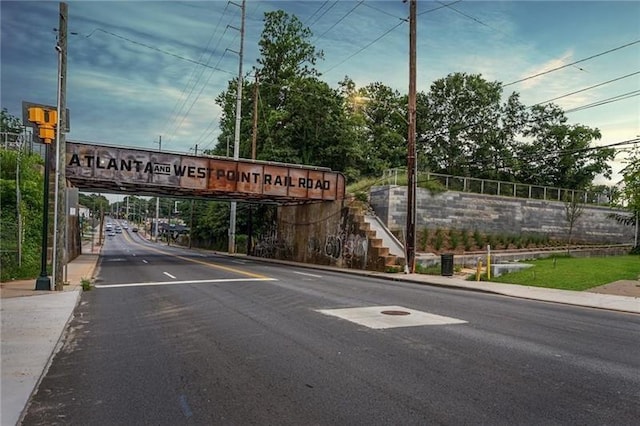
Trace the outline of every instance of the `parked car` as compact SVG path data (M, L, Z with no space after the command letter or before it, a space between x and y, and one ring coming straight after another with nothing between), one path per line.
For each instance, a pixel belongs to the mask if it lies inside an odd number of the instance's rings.
M138 228L137 227L133 227L132 230L132 232L138 232Z

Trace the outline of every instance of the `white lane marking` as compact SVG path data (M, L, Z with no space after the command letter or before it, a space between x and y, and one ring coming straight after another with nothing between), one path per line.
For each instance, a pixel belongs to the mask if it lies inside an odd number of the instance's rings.
M293 273L301 275L313 277L318 278L322 278L322 276L320 275L313 274L300 272L294 271L292 271Z
M173 279L176 279L176 277L167 272L163 272L163 274Z
M272 278L237 278L235 279L222 279L200 280L179 281L159 282L123 283L125 284L96 284L94 288L100 288L107 289L112 288L133 287L156 286L186 284L220 283L235 282L244 282L275 281L278 279Z
M146 264L148 263L148 261L144 259L141 261Z
M374 329L380 329L415 326L430 325L464 324L466 321L410 309L398 306L374 306L368 307L333 309L317 310L318 312L343 319ZM407 313L404 315L391 315L385 314L382 312L398 313L402 312Z

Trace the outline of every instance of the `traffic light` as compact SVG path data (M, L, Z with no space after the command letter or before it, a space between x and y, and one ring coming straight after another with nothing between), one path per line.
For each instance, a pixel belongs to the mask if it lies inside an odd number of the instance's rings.
M38 126L38 136L47 144L51 143L55 137L55 131L57 123L57 110L50 110L39 107L30 107L28 110L28 115L29 121L36 123Z

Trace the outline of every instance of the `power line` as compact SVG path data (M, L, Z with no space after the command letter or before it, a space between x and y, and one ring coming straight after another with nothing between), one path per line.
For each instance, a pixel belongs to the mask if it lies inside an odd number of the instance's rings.
M402 20L397 24L392 27L375 39L361 48L356 51L341 61L332 66L324 71L322 73L327 73L331 71L354 57L370 47L385 37L390 33L395 30L403 24L409 22L409 18L398 18ZM449 5L457 3L462 0L457 0L445 5L427 10L418 14L417 16L433 12L440 9L447 7Z
M638 96L640 95L640 90L629 92L595 102L585 105L564 111L566 115L568 113L576 112L595 107L604 105Z
M321 38L325 35L341 22L348 16L364 2L364 0L360 0L357 4L329 27L325 32L315 38L316 41Z
M550 103L550 102L570 96L586 91L617 81L639 74L640 74L640 71L638 71L633 73L623 76L604 82L582 89L563 95L541 102L537 103L533 105L538 105Z
M363 47L344 59L333 66L324 71L323 73L327 73L331 71L349 60L368 48L374 44L405 23L406 22L402 21L397 24L375 39Z
M199 68L195 65L192 69L188 82L185 86L179 98L184 100L181 102L177 101L170 115L171 119L168 121L162 134L167 134L169 129L177 120L188 100L191 96L195 88L201 79L204 72L204 68ZM218 22L207 43L207 46L202 51L198 61L204 58L205 54L218 30L227 10L229 3L227 3L219 18ZM206 63L210 64L213 54L218 48L226 32L227 27L221 35L216 45L212 50ZM186 90L190 87L189 94L185 96ZM177 129L171 134L173 135Z
M573 65L584 62L609 53L631 46L635 44L640 43L640 40L637 40L626 44L591 56L571 63L567 64L545 71L505 84L502 85L502 87L506 87L512 85L525 81L560 70Z
M327 3L329 3L329 0L325 0L318 9L303 22L304 25L306 25L306 21L307 22L313 18L320 10L324 8Z
M338 1L339 0L335 0L322 14L311 23L307 26L310 27L314 25L327 13L334 7L337 5Z
M106 30L100 28L96 28L89 34L84 37L89 38L95 33L99 31L112 36L123 40L155 51L174 57L178 59L196 64L204 67L209 68L229 74L234 75L232 72L222 69L210 66L209 65L174 53L140 42L131 39Z

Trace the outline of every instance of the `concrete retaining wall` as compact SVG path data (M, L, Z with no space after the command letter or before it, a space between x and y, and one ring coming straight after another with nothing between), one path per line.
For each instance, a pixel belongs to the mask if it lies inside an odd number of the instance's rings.
M550 238L566 241L568 237L568 224L564 202L496 196L451 191L435 194L418 187L416 197L416 224L418 228L426 227L430 229L459 229L476 230L488 234L521 234L532 233L547 234ZM572 236L573 242L608 244L634 244L634 227L622 225L607 216L612 213L627 214L621 210L604 207L585 205L583 212L574 225ZM370 192L370 202L376 213L392 231L404 231L407 207L407 186L382 186L372 188Z
M375 270L385 271L385 256L388 252L388 248L382 248L381 239L374 237L375 232L368 230L363 216L358 209L351 208L342 202L323 202L303 205L283 206L278 208L277 222L268 234L259 237L254 252L255 256L356 269Z

